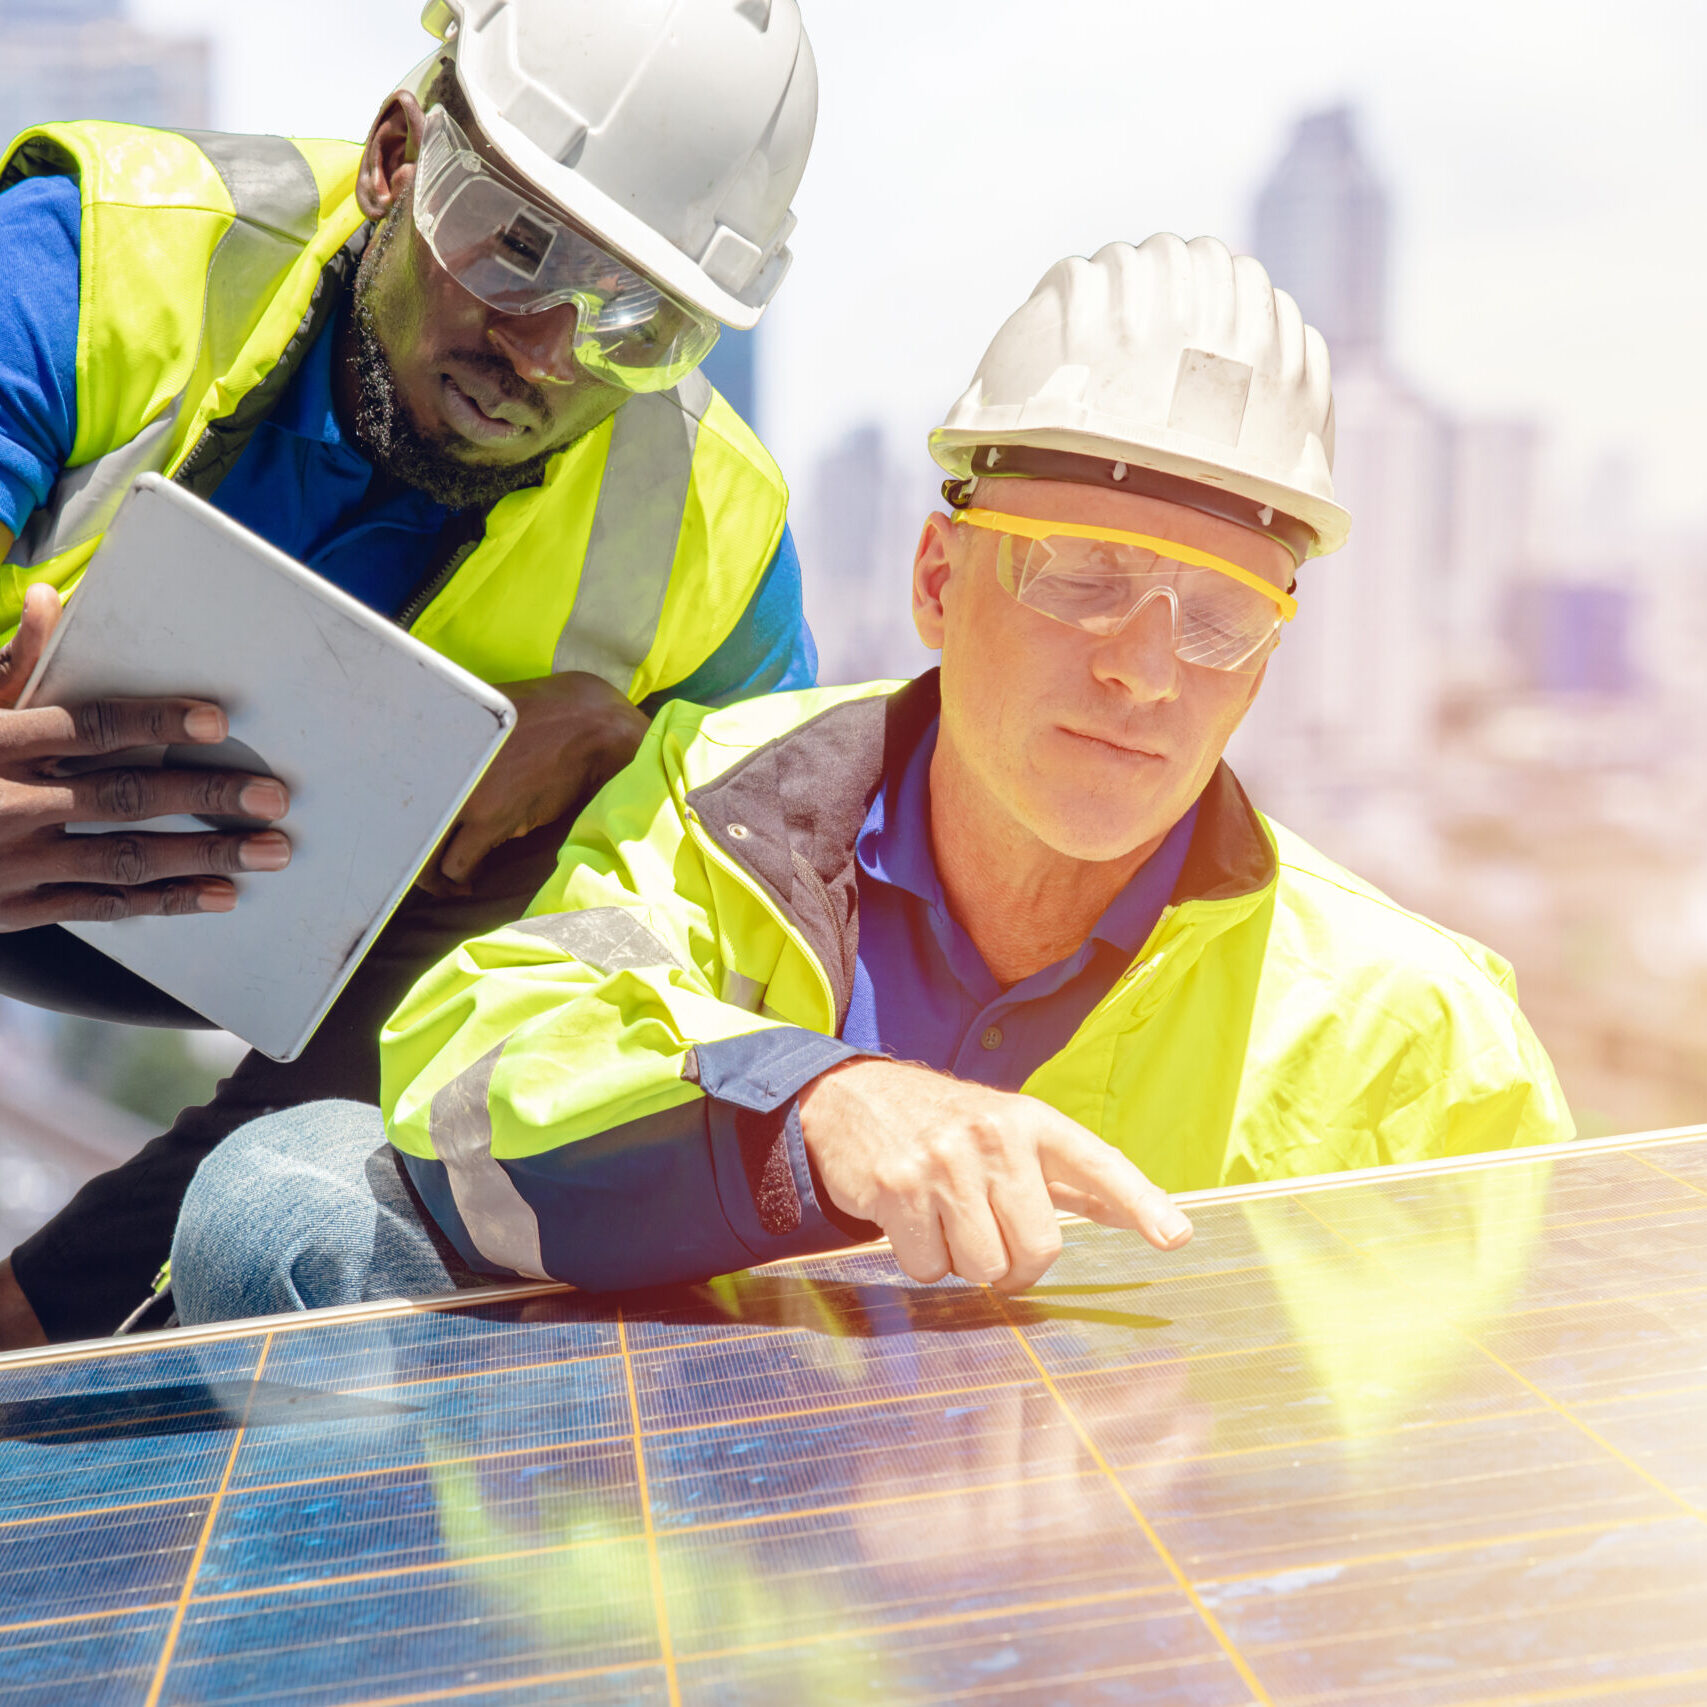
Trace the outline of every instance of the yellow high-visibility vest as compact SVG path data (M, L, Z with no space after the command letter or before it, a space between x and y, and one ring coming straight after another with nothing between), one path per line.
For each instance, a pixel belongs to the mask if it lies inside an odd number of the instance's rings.
M159 471L206 497L235 462L341 301L365 221L353 197L360 149L349 142L172 132L99 122L39 126L20 135L0 165L0 190L27 176L59 174L79 181L82 210L76 437L70 460L46 503L29 518L0 571L0 636L13 630L29 583L72 589L131 483L143 471ZM691 675L734 629L777 551L786 519L788 491L773 461L729 405L697 373L672 392L628 399L612 418L552 458L541 484L509 494L488 513L482 538L451 559L406 615L416 637L489 681L515 681L578 669L598 674L637 703Z

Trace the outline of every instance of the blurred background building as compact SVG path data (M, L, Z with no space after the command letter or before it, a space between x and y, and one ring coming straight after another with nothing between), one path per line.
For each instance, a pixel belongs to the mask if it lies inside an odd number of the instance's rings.
M0 0L0 67L0 137L8 138L31 123L97 117L169 128L203 129L211 123L211 44L206 38L156 35L132 22L125 0Z
M184 1034L111 1027L39 1012L0 997L0 1256L7 1252L68 1198L83 1180L122 1161L188 1103L204 1100L238 1047L222 1034ZM168 128L207 128L212 122L212 48L208 38L157 34L136 24L123 0L0 0L0 140L36 123L77 118L100 118Z

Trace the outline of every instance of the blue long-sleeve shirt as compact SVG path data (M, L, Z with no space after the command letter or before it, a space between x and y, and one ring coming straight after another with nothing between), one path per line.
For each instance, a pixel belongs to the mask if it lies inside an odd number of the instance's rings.
M431 567L434 546L451 513L419 491L404 487L369 505L375 470L341 428L332 399L336 316L210 501L219 509L384 615L397 615ZM79 322L81 210L77 184L66 176L28 179L0 194L0 475L0 524L16 534L52 489L76 438L76 362ZM817 654L803 613L800 567L791 535L785 530L776 555L732 633L689 679L654 697L645 710L676 696L714 705L763 693L813 685Z

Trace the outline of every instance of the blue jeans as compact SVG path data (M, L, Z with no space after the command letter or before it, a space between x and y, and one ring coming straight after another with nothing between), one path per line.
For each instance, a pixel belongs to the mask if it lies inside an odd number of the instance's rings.
M380 1110L367 1103L324 1100L284 1110L244 1125L203 1159L185 1196L172 1247L172 1288L179 1319L191 1325L400 1297L429 1296L485 1282L461 1261L422 1207L384 1133Z

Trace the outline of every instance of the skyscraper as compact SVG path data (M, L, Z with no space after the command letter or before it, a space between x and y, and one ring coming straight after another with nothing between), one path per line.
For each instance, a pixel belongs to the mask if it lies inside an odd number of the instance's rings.
M204 39L161 37L142 30L128 20L124 0L0 0L0 66L0 145L31 124L77 118L100 118L168 128L205 129L210 121L210 44Z
M1451 491L1446 423L1429 401L1392 371L1386 356L1389 195L1359 149L1353 112L1340 108L1304 116L1257 199L1253 216L1256 255L1328 341L1336 392L1335 490L1353 516L1351 543L1342 553L1300 574L1300 612L1271 663L1264 700L1234 751L1255 782L1307 828L1313 809L1301 796L1352 795L1404 784L1426 759L1437 719L1446 651L1444 600Z
M1343 106L1305 116L1296 126L1289 147L1258 195L1254 211L1255 251L1276 283L1298 300L1306 319L1323 333L1338 364L1380 359L1387 344L1389 204L1386 193L1360 148L1353 110Z

